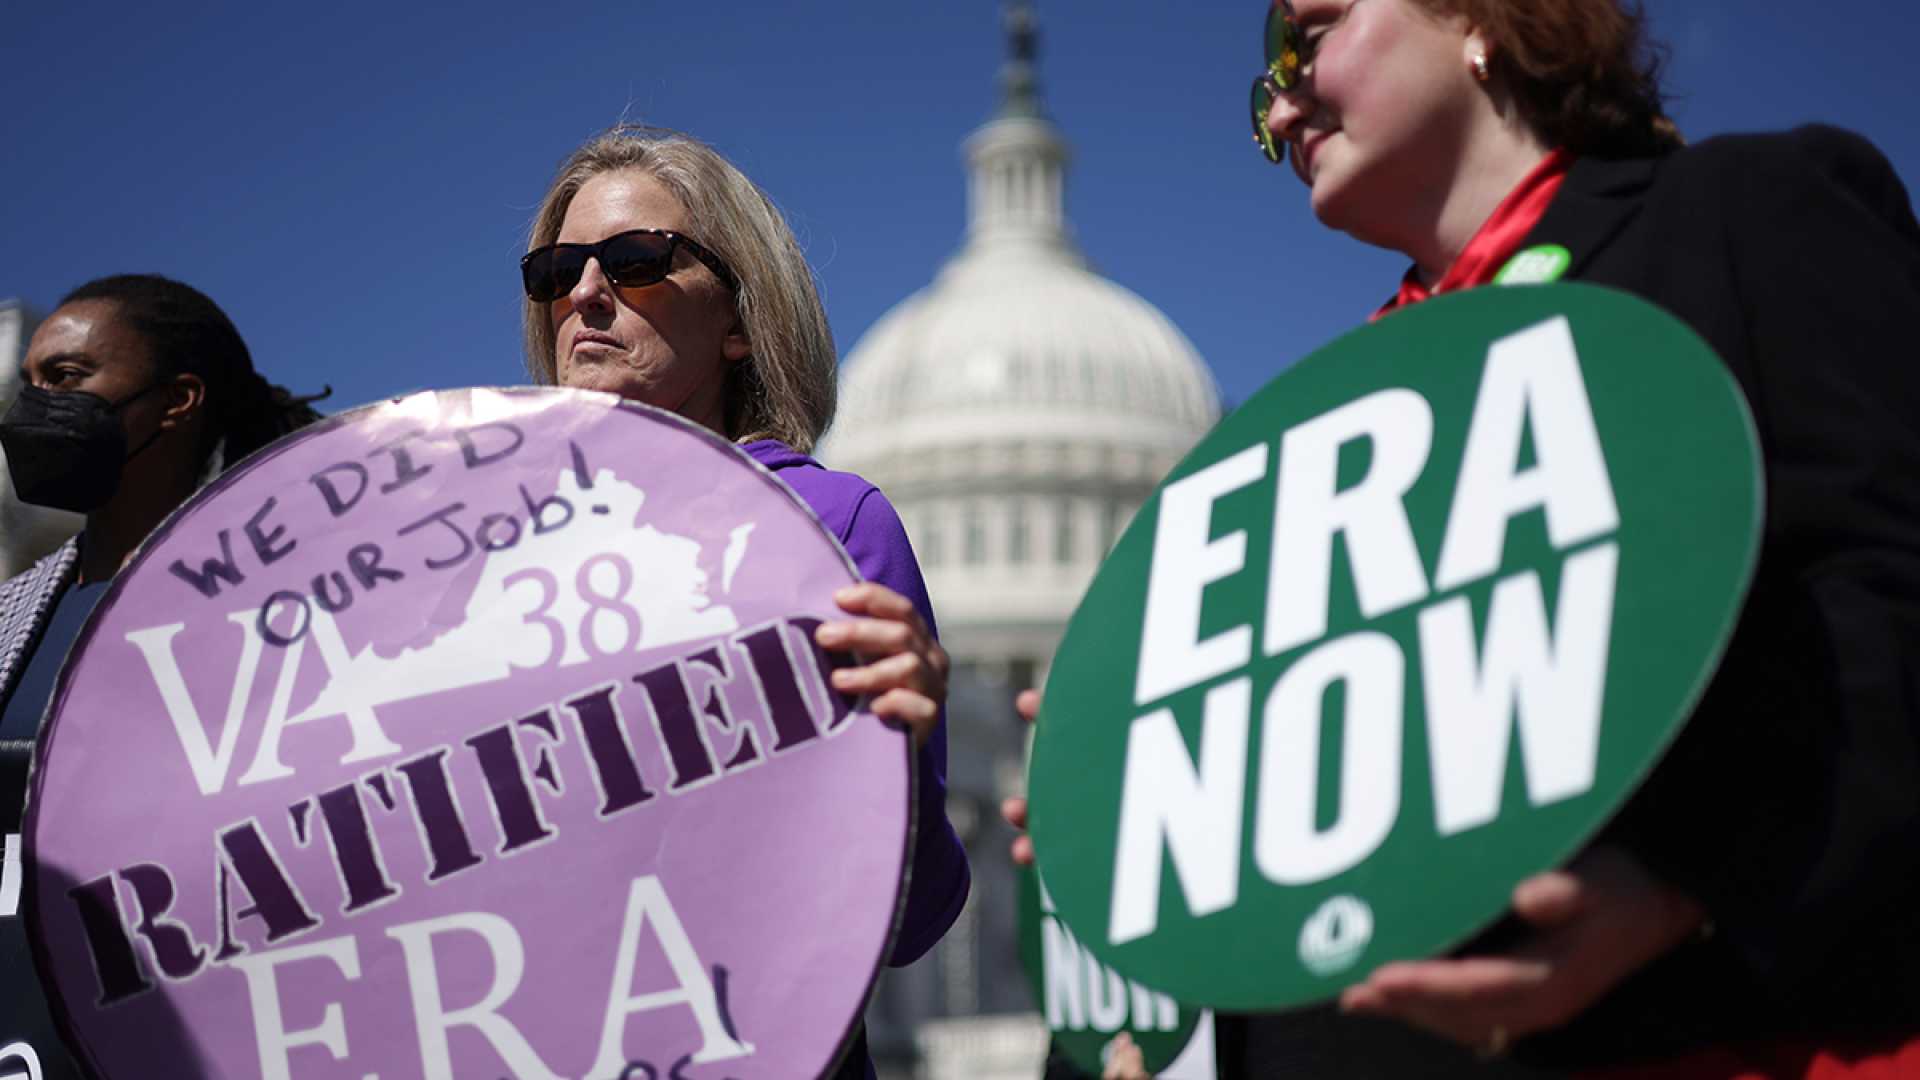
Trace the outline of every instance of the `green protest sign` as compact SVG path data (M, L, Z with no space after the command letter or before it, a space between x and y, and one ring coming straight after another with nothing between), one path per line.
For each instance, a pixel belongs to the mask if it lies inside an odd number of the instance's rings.
M1158 1075L1185 1052L1198 1029L1201 1011L1180 1005L1170 997L1129 980L1102 964L1078 944L1071 930L1058 920L1039 873L1031 868L1019 869L1019 943L1022 963L1038 1007L1047 1021L1054 1045L1085 1072L1096 1077L1103 1071L1105 1047L1123 1030L1140 1047L1148 1073ZM1211 1062L1211 1053L1199 1055Z
M1237 1010L1280 1008L1326 998L1389 960L1436 955L1497 918L1519 879L1567 860L1628 796L1682 724L1719 660L1752 572L1761 517L1758 458L1751 420L1735 383L1704 343L1672 317L1630 296L1590 286L1559 284L1443 296L1339 339L1273 381L1207 436L1145 505L1102 568L1070 624L1049 676L1030 769L1031 831L1057 914L1100 961L1185 1003Z

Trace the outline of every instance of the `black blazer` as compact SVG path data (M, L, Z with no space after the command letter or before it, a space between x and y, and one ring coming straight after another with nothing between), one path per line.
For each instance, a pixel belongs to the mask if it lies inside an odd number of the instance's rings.
M1552 242L1570 250L1569 277L1621 289L1663 306L1701 334L1734 373L1754 413L1764 458L1766 522L1756 579L1721 670L1671 751L1600 839L1627 847L1657 874L1699 898L1711 912L1714 931L1655 962L1563 1028L1521 1041L1511 1058L1485 1064L1429 1035L1323 1010L1219 1022L1222 1076L1381 1077L1522 1074L1668 1058L1717 1046L1800 1037L1837 1048L1920 1032L1920 235L1906 191L1884 158L1863 139L1831 128L1807 127L1785 134L1716 138L1656 159L1578 160L1523 248ZM1516 928L1499 925L1465 950L1500 949Z
M1662 305L1702 335L1737 377L1755 417L1765 468L1765 525L1756 579L1724 662L1682 736L1604 838L1627 846L1660 876L1699 898L1712 914L1713 935L1654 964L1567 1028L1522 1046L1523 1056L1554 1062L1617 1061L1748 1039L1920 1033L1920 230L1906 191L1883 156L1862 138L1828 127L1805 127L1786 134L1721 137L1655 160L1580 160L1523 247L1557 242L1573 254L1569 277L1618 288Z

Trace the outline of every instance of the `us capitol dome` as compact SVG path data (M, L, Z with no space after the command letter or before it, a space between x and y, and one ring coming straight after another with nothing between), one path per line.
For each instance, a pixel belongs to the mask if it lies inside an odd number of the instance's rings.
M1019 4L1008 13L1011 56L1001 75L1003 98L996 115L963 142L968 176L968 224L964 243L929 283L884 314L844 357L839 415L821 450L823 461L873 480L898 508L926 575L943 640L956 662L1014 685L1030 685L1044 667L1092 574L1126 523L1158 482L1219 418L1219 393L1193 343L1152 303L1095 271L1077 245L1063 209L1069 147L1043 110L1035 75L1036 34L1031 9Z

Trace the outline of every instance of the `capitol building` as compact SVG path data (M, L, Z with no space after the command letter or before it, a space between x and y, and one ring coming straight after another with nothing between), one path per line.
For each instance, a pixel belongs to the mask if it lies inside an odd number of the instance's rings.
M838 418L821 451L825 461L876 482L899 510L926 574L945 644L957 661L1022 685L1040 674L1072 610L1119 531L1160 480L1219 418L1219 394L1206 364L1182 332L1150 302L1094 271L1076 245L1063 208L1069 147L1042 107L1033 68L1034 32L1029 11L1017 7L1009 17L1014 54L1003 73L1004 100L996 116L965 141L969 210L966 240L930 283L883 315L845 357Z
M994 117L964 140L969 218L964 241L927 284L884 314L844 357L839 416L819 452L826 464L863 475L881 488L900 513L926 576L943 640L956 665L948 705L950 816L967 844L975 885L965 912L935 952L909 969L887 972L869 1014L870 1038L883 1076L1038 1077L1047 1036L1021 972L1016 944L1017 886L997 808L1002 797L1024 791L1024 731L1010 708L1013 692L1039 683L1066 624L1107 550L1156 485L1220 417L1220 395L1204 360L1177 327L1146 299L1097 273L1076 244L1064 209L1070 147L1043 107L1036 71L1037 35L1031 8L1016 2L1007 15L1010 57L1001 74L1002 101Z

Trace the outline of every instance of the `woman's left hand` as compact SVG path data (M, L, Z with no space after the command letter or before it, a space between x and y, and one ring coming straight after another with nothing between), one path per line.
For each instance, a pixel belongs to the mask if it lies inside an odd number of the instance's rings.
M825 622L815 632L816 643L830 651L857 653L867 661L864 665L834 669L832 676L834 690L845 693L871 695L871 710L877 715L899 722L910 730L917 750L936 729L946 694L950 661L947 653L934 638L910 600L888 587L869 582L838 589L833 596L837 606L857 618Z
M1705 912L1698 902L1650 875L1634 857L1618 847L1598 847L1576 860L1567 870L1538 874L1518 884L1513 895L1513 911L1533 930L1518 947L1503 955L1471 956L1386 964L1340 996L1342 1011L1393 1017L1491 1054L1503 1052L1509 1040L1564 1024L1593 1004L1624 978L1678 945L1704 925Z

